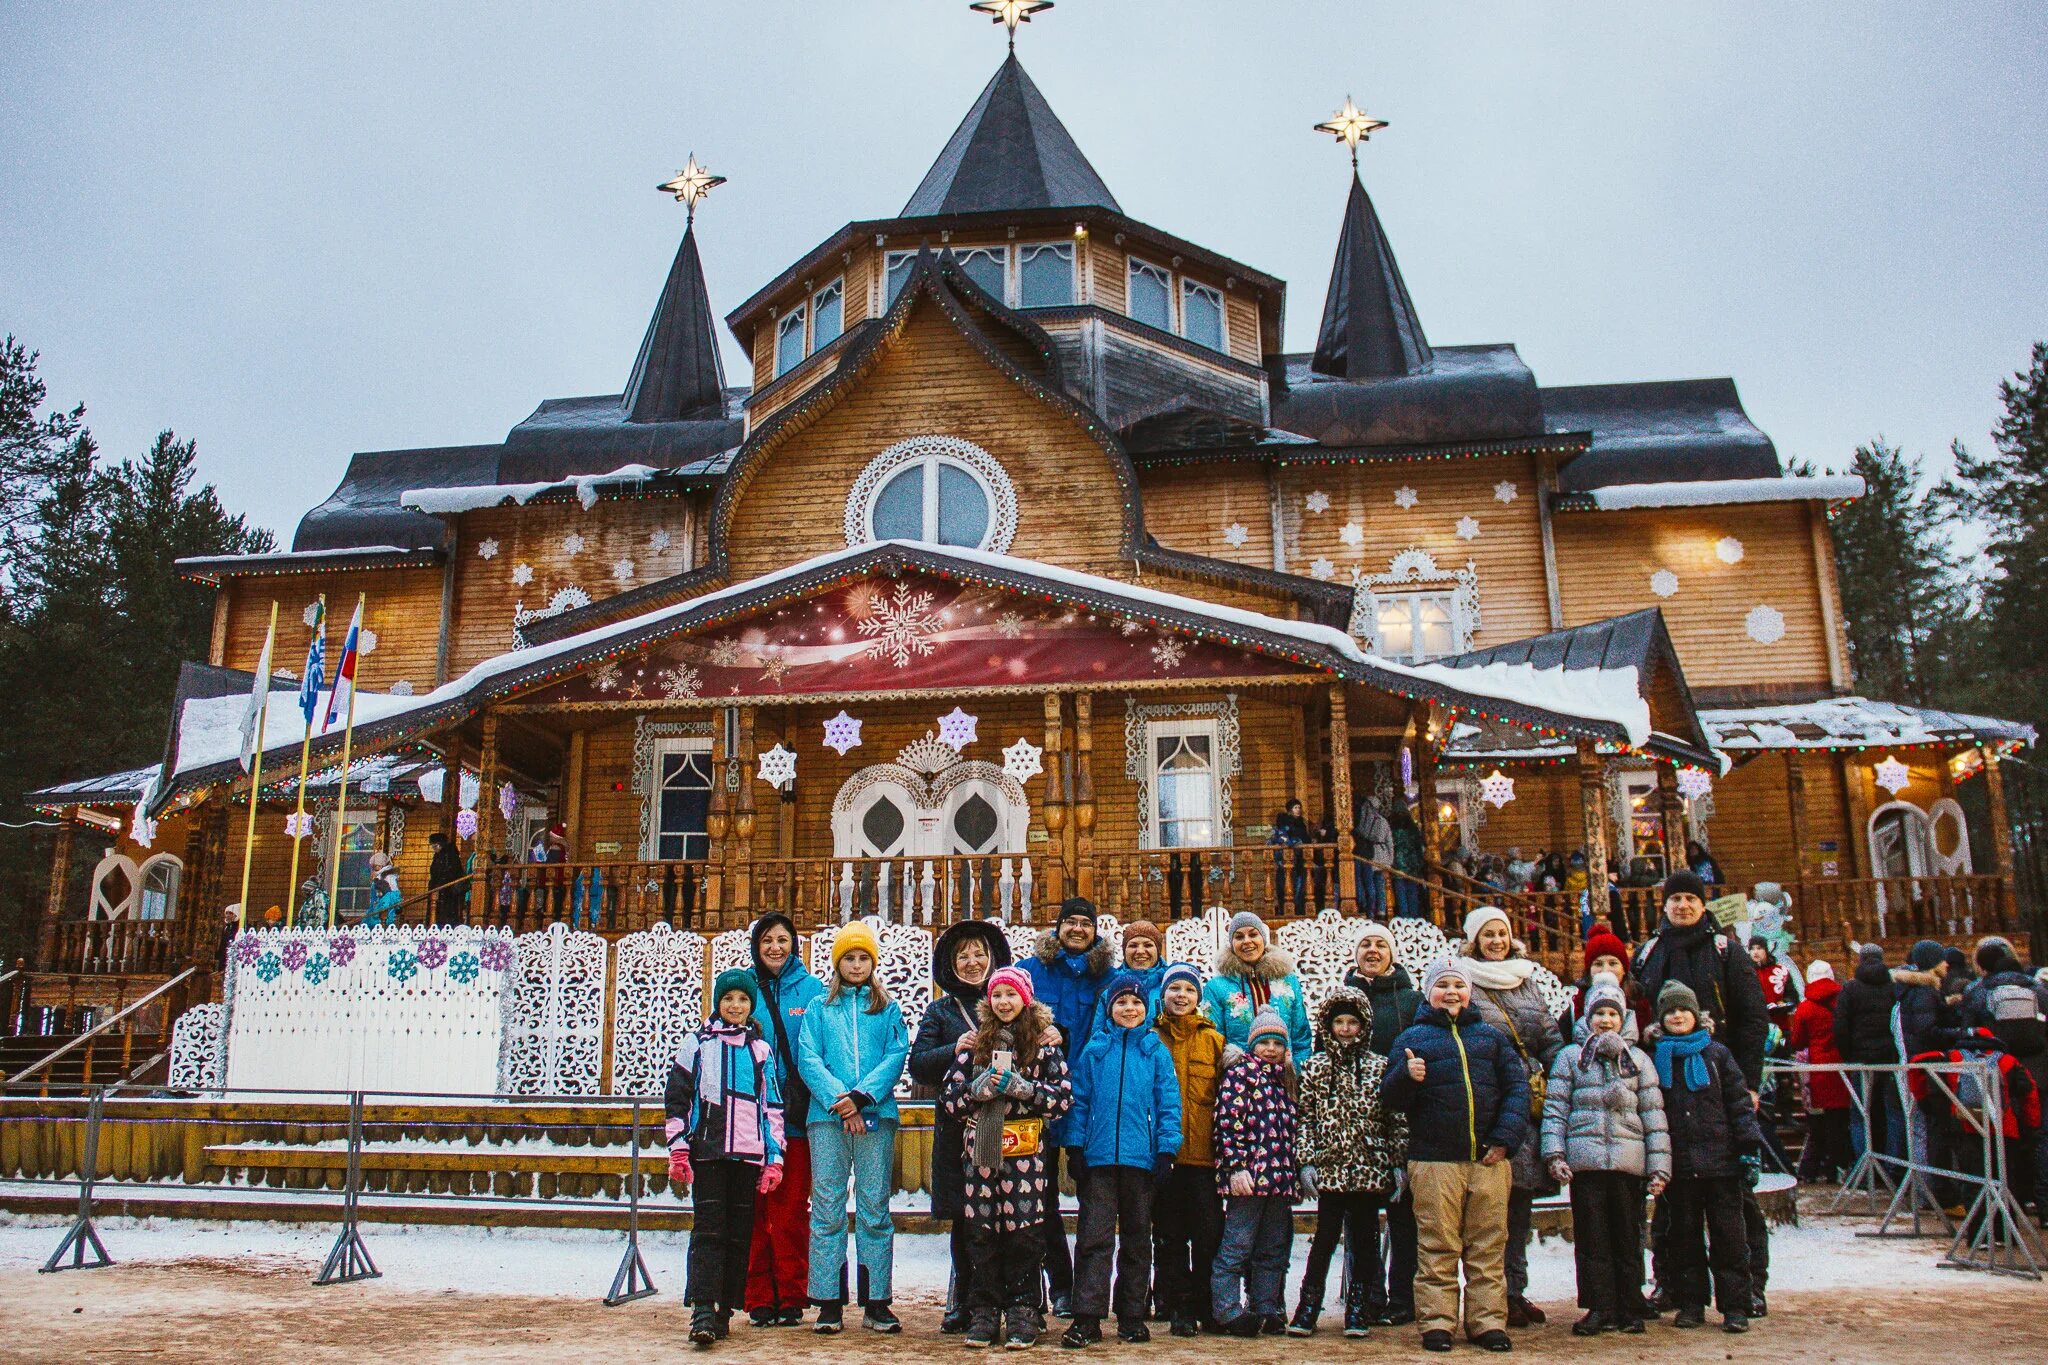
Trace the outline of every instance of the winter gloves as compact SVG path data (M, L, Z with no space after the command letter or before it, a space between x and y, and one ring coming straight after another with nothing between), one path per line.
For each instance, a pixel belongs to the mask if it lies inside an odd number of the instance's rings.
M1176 1161L1175 1154L1171 1152L1161 1152L1156 1155L1154 1173L1156 1182L1163 1183L1171 1177L1175 1168Z
M687 1143L670 1148L668 1168L671 1185L679 1187L688 1186L693 1182L693 1172Z
M1762 1173L1762 1161L1761 1154L1757 1152L1749 1152L1741 1155L1739 1159L1742 1170L1742 1177L1745 1187L1753 1190L1759 1185Z
M780 1163L764 1167L757 1181L757 1192L764 1195L772 1192L779 1187L783 1179L783 1167Z

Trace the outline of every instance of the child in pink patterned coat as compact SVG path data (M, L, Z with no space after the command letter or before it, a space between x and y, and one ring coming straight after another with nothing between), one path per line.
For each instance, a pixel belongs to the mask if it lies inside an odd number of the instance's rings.
M1299 1193L1299 1173L1295 1155L1298 1115L1288 1026L1276 1011L1263 1008L1253 1019L1248 1032L1249 1052L1229 1061L1220 1084L1216 1108L1214 1148L1217 1178L1226 1201L1222 1243L1215 1260L1211 1286L1214 1316L1219 1328L1243 1337L1284 1332L1284 1285L1293 1230L1292 1207Z

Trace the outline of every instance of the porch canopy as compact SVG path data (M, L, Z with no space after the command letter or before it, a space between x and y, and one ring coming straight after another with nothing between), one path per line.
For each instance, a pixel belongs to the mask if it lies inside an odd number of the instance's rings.
M1965 748L1985 746L2008 752L2035 743L2035 727L2019 722L1852 696L1821 699L1800 704L1708 709L1698 712L1715 748L1740 757L1771 750L1841 751L1880 748L1939 747Z

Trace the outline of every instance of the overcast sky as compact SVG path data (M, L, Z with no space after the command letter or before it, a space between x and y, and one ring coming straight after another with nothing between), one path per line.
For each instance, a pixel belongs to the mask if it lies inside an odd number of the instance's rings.
M681 208L653 191L692 152L731 180L705 206L699 230L715 308L724 312L848 219L894 214L1001 59L1001 35L955 0L586 0L563 3L138 3L7 0L0 15L0 326L38 350L54 401L82 401L109 456L138 454L160 427L191 437L229 505L288 536L357 450L495 441L545 397L620 390L683 225ZM1063 0L1019 37L1022 59L1129 214L1289 280L1288 347L1312 347L1345 188L1343 152L1309 129L1351 95L1393 126L1363 150L1363 169L1433 342L1515 342L1543 384L1729 375L1782 454L1834 464L1875 434L1940 457L1952 437L1987 446L1997 384L2048 331L2048 7L2032 0L1931 3L1446 3Z

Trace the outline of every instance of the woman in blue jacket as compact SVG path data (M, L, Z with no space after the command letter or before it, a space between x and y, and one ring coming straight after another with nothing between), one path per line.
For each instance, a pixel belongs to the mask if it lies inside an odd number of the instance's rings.
M893 1224L889 1206L899 1114L893 1094L909 1053L907 1026L878 976L879 942L873 929L858 920L839 929L832 943L832 977L824 999L809 1009L797 1041L798 1071L811 1096L807 1118L813 1174L808 1295L820 1307L814 1330L828 1335L842 1330L845 1287L847 1186L851 1179L855 1201L855 1241L865 1326L878 1332L897 1333L902 1325L890 1309L893 1262Z
M1202 1009L1230 1044L1247 1051L1251 1023L1261 1009L1271 1008L1288 1028L1290 1052L1297 1070L1313 1050L1313 1033L1308 1018L1303 990L1291 953L1272 945L1267 925L1254 913L1242 910L1229 920L1230 939L1215 961L1215 973L1202 989Z
M1079 1173L1081 1213L1076 1248L1074 1320L1061 1345L1078 1349L1100 1340L1100 1324L1111 1308L1111 1258L1115 1249L1115 1301L1119 1339L1130 1343L1150 1340L1146 1320L1152 1261L1151 1213L1155 1183L1170 1174L1182 1141L1180 1085L1171 1054L1157 1032L1147 1026L1151 1011L1140 979L1128 972L1112 978L1103 995L1110 1005L1107 1030L1095 1032L1070 1070L1074 1096L1066 1130L1070 1168Z
M811 1165L807 1132L809 1096L797 1071L796 1048L804 1016L826 994L823 985L802 963L794 921L777 911L761 916L751 928L752 972L760 1005L757 1021L772 1049L775 1079L784 1103L786 1138L785 1178L775 1190L759 1196L750 1249L745 1306L755 1327L801 1325L808 1284Z

